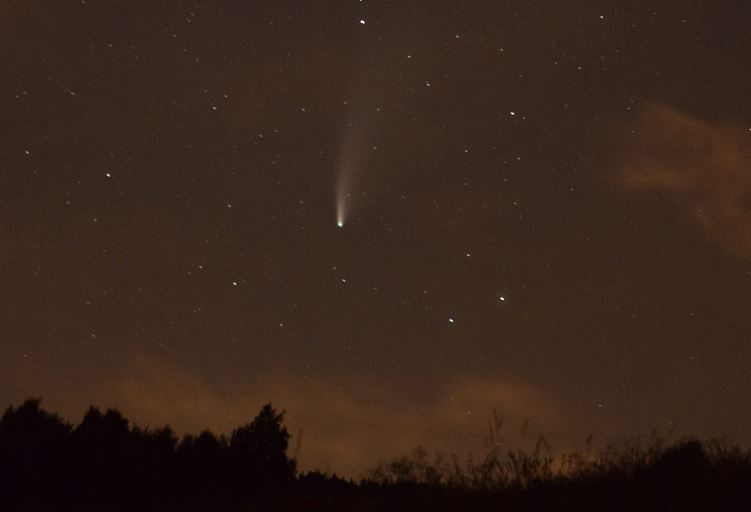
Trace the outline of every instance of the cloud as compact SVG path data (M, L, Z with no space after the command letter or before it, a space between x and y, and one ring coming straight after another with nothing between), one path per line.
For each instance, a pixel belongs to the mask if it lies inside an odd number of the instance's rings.
M494 410L505 419L501 439L510 446L522 444L521 426L530 418L532 428L525 441L532 442L534 426L547 425L548 431L561 415L535 389L525 384L508 381L476 378L463 378L449 382L441 389L435 390L420 404L398 405L387 400L395 390L386 389L372 390L344 389L316 379L283 375L268 375L252 385L235 386L231 392L224 392L188 372L174 366L148 366L122 379L118 387L120 395L116 401L126 415L140 424L159 425L170 423L179 433L195 432L206 427L224 434L252 418L265 402L287 411L286 423L293 437L289 451L294 454L299 433L303 433L299 456L302 469L318 468L354 477L379 463L410 452L417 446L465 454L483 449L483 440L487 435L489 414Z
M749 133L741 127L702 120L663 104L649 104L642 111L626 137L624 149L618 168L621 182L632 189L654 189L669 194L681 215L699 227L711 240L735 255L746 258L751 256L751 148Z

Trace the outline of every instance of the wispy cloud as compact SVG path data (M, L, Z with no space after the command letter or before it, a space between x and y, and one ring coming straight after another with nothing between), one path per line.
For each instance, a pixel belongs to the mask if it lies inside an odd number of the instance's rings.
M288 426L293 438L290 451L295 452L298 433L303 432L300 460L304 469L316 468L354 476L382 461L407 453L419 445L429 448L449 449L463 456L470 450L481 450L487 433L489 414L494 410L505 419L502 434L506 434L509 446L523 443L520 432L526 420L531 418L532 428L550 424L559 419L559 412L533 388L525 384L499 380L468 378L451 381L440 389L432 391L423 403L406 406L368 398L356 389L343 389L312 378L291 378L287 375L266 376L260 385L240 386L226 394L177 367L151 365L121 380L119 403L126 414L138 422L154 425L170 423L180 432L196 431L207 427L227 434L232 428L250 420L264 403L271 401L274 406L286 409ZM386 397L394 391L383 389L374 394Z
M746 258L751 256L751 134L743 127L703 120L663 104L648 104L625 136L625 150L619 164L620 178L625 185L637 189L657 189L669 195L675 203L681 215L700 227L710 239L735 255Z

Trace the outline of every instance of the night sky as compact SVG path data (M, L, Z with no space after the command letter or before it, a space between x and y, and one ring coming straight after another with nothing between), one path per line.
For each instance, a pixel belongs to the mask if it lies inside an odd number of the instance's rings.
M87 405L114 406L140 425L171 424L179 434L208 428L225 433L253 417L266 401L285 410L294 448L301 431L300 465L352 475L418 445L462 454L483 449L491 411L504 418L503 446L523 444L543 432L554 450L581 446L591 432L596 443L660 430L702 436L726 435L745 446L751 443L751 4L745 1L498 1L6 0L0 3L0 405L41 395L44 406L78 422Z

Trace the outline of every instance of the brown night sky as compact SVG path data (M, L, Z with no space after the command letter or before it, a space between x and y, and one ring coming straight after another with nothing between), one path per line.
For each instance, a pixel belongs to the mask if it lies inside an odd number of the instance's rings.
M524 443L521 425L529 418L529 437L544 432L554 449L578 446L592 432L597 442L677 427L680 434L727 436L744 445L751 445L751 182L751 4L744 1L496 1L7 0L0 2L0 406L41 395L45 406L77 422L89 404L117 407L139 424L170 424L180 433L209 427L222 433L252 418L265 401L286 410L294 445L302 428L301 466L354 474L418 445L461 453L481 448L490 412L504 416L504 444Z

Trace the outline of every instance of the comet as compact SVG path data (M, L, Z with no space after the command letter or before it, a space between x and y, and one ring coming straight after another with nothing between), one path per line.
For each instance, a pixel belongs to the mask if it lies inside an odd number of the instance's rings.
M368 167L371 148L375 149L371 140L376 131L374 125L378 120L377 112L381 112L380 105L388 102L382 92L388 88L380 82L385 74L376 73L372 69L358 65L356 74L349 89L353 91L352 96L358 98L357 102L345 101L346 106L341 119L335 165L336 182L335 186L336 222L337 228L343 228L358 207L358 200L363 193L365 173Z
M340 182L337 187L336 196L336 224L338 228L343 228L345 223L346 213L346 193L343 188Z
M340 145L338 158L335 196L336 204L336 225L340 228L344 227L350 212L352 196L351 192L357 175L361 172L363 140L364 136L360 127L350 122L346 124Z
M350 196L347 192L347 180L340 174L336 192L336 224L338 228L343 228L346 220L347 214L348 199Z

